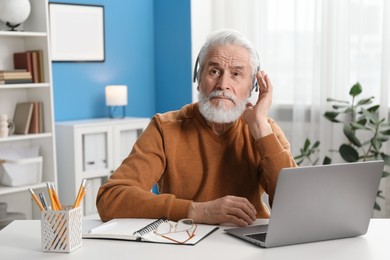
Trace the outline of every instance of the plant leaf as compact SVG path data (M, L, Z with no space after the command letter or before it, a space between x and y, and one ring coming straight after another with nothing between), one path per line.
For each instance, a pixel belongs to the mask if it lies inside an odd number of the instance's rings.
M332 105L332 108L337 110L338 109L348 107L345 105Z
M352 129L357 130L355 129L370 130L369 128L365 127L365 124L362 124L358 122L351 122L350 125L352 128Z
M344 125L343 131L345 135L351 143L358 147L360 147L362 146L358 138L356 137L354 132L350 126L346 124L347 125Z
M329 102L335 102L349 104L349 102L348 101L338 100L331 98L327 98L326 101Z
M383 199L384 199L383 195L381 194L383 193L380 189L377 193L377 197Z
M385 165L388 165L389 167L390 163L390 156L384 153L381 153L381 157L384 161Z
M361 118L356 122L359 124L365 126L367 122L367 119L363 117Z
M376 151L380 151L380 150L382 146L382 142L377 138L372 138L371 141L371 143L373 147Z
M339 152L341 156L345 161L350 162L357 162L359 159L359 155L357 151L351 146L347 144L342 144L339 149Z
M357 104L356 106L358 106L370 104L372 103L372 99L375 97L371 97L369 98L360 100Z
M385 171L383 171L382 175L382 179L383 178L390 176L390 173Z
M380 131L381 134L386 135L390 135L390 129L384 131Z
M315 149L319 147L320 143L320 141L317 141L313 144L312 149Z
M301 159L305 156L302 154L295 156L294 159L295 160Z
M325 111L324 117L333 122L337 122L336 123L340 122L339 120L335 119L339 114L338 112L328 111L326 113Z
M362 112L364 116L374 124L376 124L374 125L378 124L378 121L374 113L372 113L367 110L362 108Z
M307 138L305 141L303 149L303 151L307 152L310 145L310 140Z
M377 202L375 200L374 209L380 211L381 211L381 208Z
M352 107L347 107L344 112L345 113L351 113L352 111Z
M377 139L383 143L388 141L389 139L389 138L382 136L378 136Z
M331 158L330 158L327 156L326 155L323 161L323 165L326 165L331 164L331 160L332 162Z
M375 113L378 109L380 106L378 105L374 105L376 106L373 106L367 109L369 112Z
M349 94L353 97L357 96L358 95L362 92L362 87L359 82L355 83L351 88Z
M300 166L304 160L303 158L302 160L296 161L297 165Z

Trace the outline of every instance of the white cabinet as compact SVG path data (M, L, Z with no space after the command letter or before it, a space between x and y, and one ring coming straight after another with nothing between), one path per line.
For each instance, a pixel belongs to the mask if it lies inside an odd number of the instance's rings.
M73 204L82 179L87 177L89 185L87 192L83 201L84 215L90 215L96 213L96 194L100 186L129 154L136 140L148 124L150 120L149 118L125 118L123 119L97 119L57 122L56 127L57 147L59 195L63 204Z
M42 50L42 56L43 82L39 83L17 84L4 84L0 85L0 114L7 114L9 118L13 118L15 107L18 102L33 101L38 101L43 103L43 133L36 134L16 135L12 135L0 138L0 147L7 149L14 145L22 147L29 147L38 145L40 149L40 156L42 156L42 182L35 184L26 186L14 187L0 186L0 202L6 202L8 205L8 212L21 212L25 214L28 219L34 218L36 219L40 218L40 213L39 209L32 200L30 195L26 189L32 188L37 192L45 192L46 182L50 182L57 183L56 174L55 139L54 130L53 99L53 93L50 51L49 47L48 4L48 0L31 0L31 12L28 18L21 26L16 29L21 31L7 31L1 25L0 38L0 70L14 70L13 53L31 50Z

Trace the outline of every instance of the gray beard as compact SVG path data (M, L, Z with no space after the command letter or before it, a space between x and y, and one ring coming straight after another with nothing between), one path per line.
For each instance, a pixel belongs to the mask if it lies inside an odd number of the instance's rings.
M207 97L200 91L198 94L199 104L199 108L200 112L206 120L215 123L231 123L239 119L245 110L246 106L247 100L238 101L236 97L228 93L223 93L225 92L219 90L211 92ZM223 96L228 98L234 102L235 106L229 109L224 107L223 102L221 102L216 106L212 105L210 101L211 97Z

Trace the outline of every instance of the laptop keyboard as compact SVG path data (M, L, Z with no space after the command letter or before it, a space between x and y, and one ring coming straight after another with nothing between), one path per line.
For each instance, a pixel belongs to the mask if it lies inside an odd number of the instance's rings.
M266 233L253 233L255 234L250 234L244 235L251 238L257 240L264 242L266 238L267 233L266 235Z

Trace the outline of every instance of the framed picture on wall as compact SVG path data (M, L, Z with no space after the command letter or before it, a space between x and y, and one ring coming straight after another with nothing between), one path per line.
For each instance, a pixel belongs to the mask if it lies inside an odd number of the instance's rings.
M49 6L51 50L52 61L66 62L69 61L105 61L104 31L104 6L98 5L71 4L61 3L54 3L50 2Z

